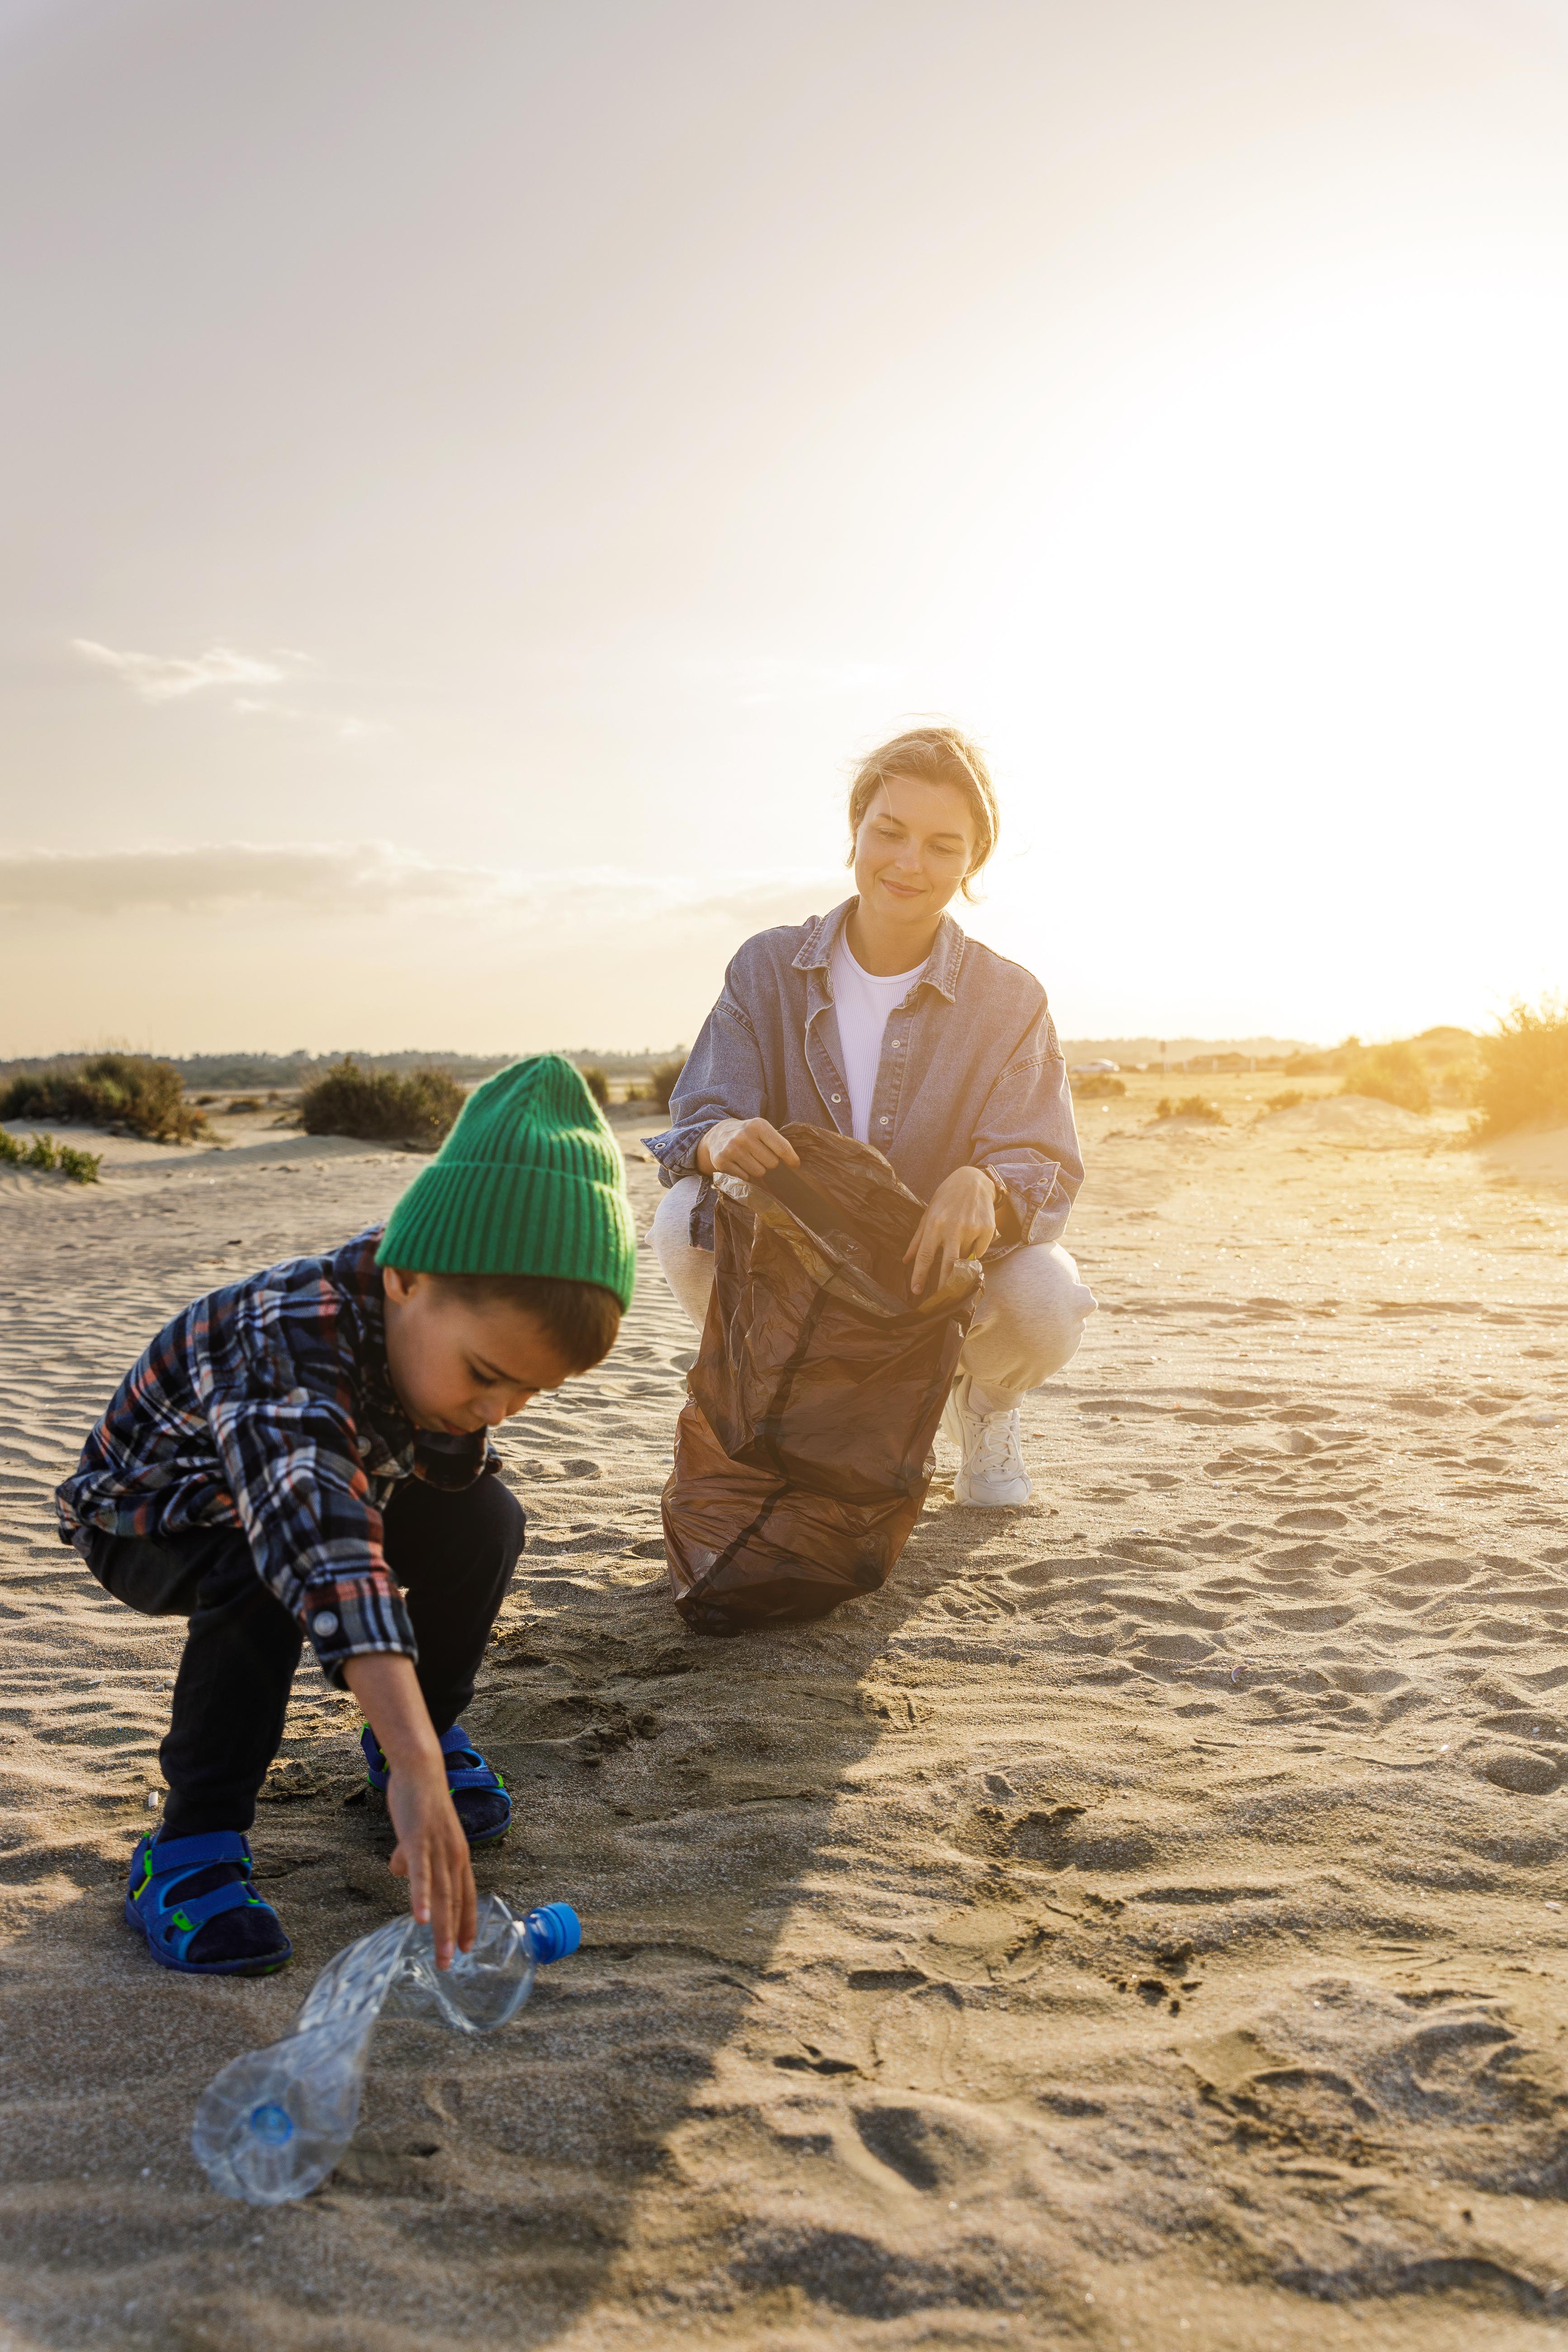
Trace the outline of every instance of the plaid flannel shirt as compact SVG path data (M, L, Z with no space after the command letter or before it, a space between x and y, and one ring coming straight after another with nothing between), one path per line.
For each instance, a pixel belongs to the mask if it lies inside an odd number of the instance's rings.
M89 1529L154 1539L224 1524L243 1528L261 1579L303 1625L328 1679L339 1684L348 1657L374 1652L417 1655L413 1628L383 1553L381 1509L401 1481L414 1475L457 1489L500 1467L486 1432L458 1437L415 1430L395 1396L387 1362L378 1226L327 1255L289 1260L197 1299L166 1325L126 1376L57 1496L62 1540L83 1549Z

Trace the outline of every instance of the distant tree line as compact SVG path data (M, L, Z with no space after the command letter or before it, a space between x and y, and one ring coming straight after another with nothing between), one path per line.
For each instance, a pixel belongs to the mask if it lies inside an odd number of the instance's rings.
M341 1049L317 1055L301 1049L287 1054L237 1053L155 1057L176 1073L187 1090L244 1088L290 1090L304 1087L350 1058L362 1072L405 1076L418 1070L438 1070L461 1083L473 1084L522 1057L521 1051L487 1055L408 1050L378 1055L356 1049ZM612 1078L644 1077L669 1055L666 1049L648 1048L638 1054L584 1048L561 1050L578 1066L600 1068ZM73 1073L96 1057L79 1054L0 1060L0 1079ZM673 1053L684 1059L684 1048L676 1047Z

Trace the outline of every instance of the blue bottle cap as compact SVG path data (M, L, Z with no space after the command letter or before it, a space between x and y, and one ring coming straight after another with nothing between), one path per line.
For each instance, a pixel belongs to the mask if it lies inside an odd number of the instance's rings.
M581 1943L581 1926L577 1915L569 1904L552 1903L535 1907L526 1915L523 1923L525 1936L535 1960L543 1966L577 1952Z

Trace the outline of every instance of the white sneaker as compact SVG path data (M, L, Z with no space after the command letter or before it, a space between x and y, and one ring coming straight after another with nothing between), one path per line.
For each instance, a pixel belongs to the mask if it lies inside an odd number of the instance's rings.
M941 1423L942 1429L961 1449L962 1463L953 1481L953 1497L958 1503L984 1507L1021 1507L1030 1500L1033 1489L1022 1462L1018 1410L982 1410L971 1401L974 1383L962 1372L954 1381Z

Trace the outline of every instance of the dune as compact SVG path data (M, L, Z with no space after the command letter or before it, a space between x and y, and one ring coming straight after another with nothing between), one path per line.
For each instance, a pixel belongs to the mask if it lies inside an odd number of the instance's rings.
M1397 1149L1435 1135L1431 1121L1398 1106L1371 1097L1352 1095L1318 1096L1268 1116L1271 1129L1278 1138L1307 1137L1363 1149Z
M1533 1186L1568 1187L1568 1124L1518 1130L1483 1147L1479 1156L1489 1169Z
M380 2028L360 2134L338 2173L305 2204L260 2213L214 2197L188 2151L193 2106L221 2063L283 2030L324 1958L400 1908L384 1820L362 1790L353 1706L304 1670L253 1843L299 1957L278 1979L202 1984L159 1972L119 1918L124 1868L147 1811L179 1631L114 1609L53 1534L48 1496L115 1381L161 1320L202 1287L382 1217L419 1161L224 1122L230 1151L116 1148L96 1189L9 1172L0 1236L0 1769L4 1773L0 2345L426 2352L426 2347L946 2346L1520 2348L1556 2342L1568 2320L1563 1990L1568 1970L1568 1202L1387 1106L1338 1099L1187 1138L1131 1126L1100 1137L1070 1239L1103 1303L1078 1360L1028 1406L1033 1506L989 1516L934 1496L890 1584L817 1626L716 1644L684 1631L664 1591L658 1502L693 1339L650 1260L615 1355L504 1433L508 1473L530 1514L530 1545L468 1721L520 1795L517 1828L479 1874L511 1901L573 1900L586 1937L507 2033L474 2048L413 2021ZM623 1128L642 1223L657 1194L629 1120Z

